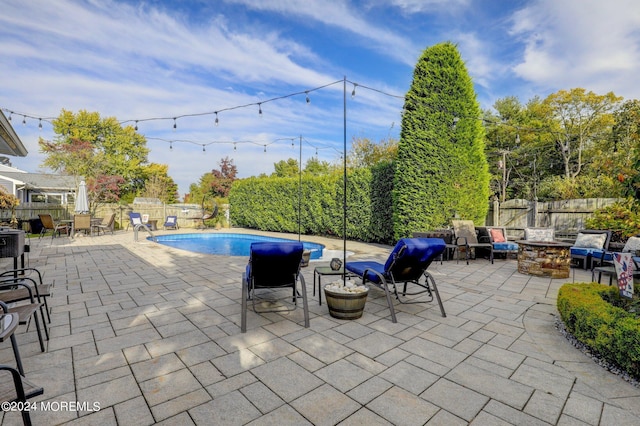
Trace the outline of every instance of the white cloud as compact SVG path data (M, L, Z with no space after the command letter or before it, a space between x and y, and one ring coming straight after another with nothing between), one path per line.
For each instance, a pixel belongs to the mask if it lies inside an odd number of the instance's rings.
M309 19L331 27L335 27L358 36L364 40L363 46L368 49L373 49L410 66L415 65L416 52L421 51L412 41L387 29L380 25L367 21L361 12L360 14L347 0L328 0L318 1L296 0L263 0L259 1L247 0L224 0L229 3L242 4L254 10L275 12L284 15L301 17L304 24L304 19Z
M640 87L635 83L640 67L640 3L634 0L612 0L605 2L597 0L574 0L568 1L536 0L515 13L513 17L512 34L520 39L525 46L521 61L514 68L515 73L521 77L551 91L581 87L599 92L612 91L627 98L640 97Z

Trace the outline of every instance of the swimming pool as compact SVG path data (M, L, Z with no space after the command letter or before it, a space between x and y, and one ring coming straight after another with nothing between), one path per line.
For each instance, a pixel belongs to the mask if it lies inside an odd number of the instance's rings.
M250 246L252 242L295 242L296 240L247 234L227 233L206 233L201 234L195 233L193 234L181 234L159 235L155 237L156 241L161 244L176 248L200 253L233 256L249 256L250 252ZM310 259L319 259L322 255L324 245L316 243L307 242L303 241L303 249L311 251ZM151 240L151 236L146 239Z

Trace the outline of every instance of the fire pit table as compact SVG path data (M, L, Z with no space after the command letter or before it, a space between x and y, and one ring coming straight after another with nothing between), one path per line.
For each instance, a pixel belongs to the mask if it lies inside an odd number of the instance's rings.
M568 278L570 275L570 267L571 263L570 250L572 244L558 241L538 241L520 240L515 242L518 244L518 272L524 274L554 278Z

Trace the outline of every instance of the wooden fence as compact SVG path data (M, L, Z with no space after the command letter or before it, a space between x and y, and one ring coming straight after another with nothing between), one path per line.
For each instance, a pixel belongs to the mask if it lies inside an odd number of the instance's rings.
M575 235L580 229L584 229L586 219L593 215L594 211L622 200L615 198L591 198L589 199L577 199L549 202L541 202L519 199L509 200L503 203L496 201L490 204L490 208L486 221L486 225L501 226L506 227L509 231L510 236L520 237L525 227L553 227L559 237L570 237Z
M95 210L94 217L105 217L115 212L116 229L126 228L129 221L128 213L133 211L143 214L148 214L151 221L157 221L158 227L162 226L167 216L177 216L179 227L196 228L203 226L203 217L208 211L204 212L201 206L192 204L131 204L127 205L111 204L100 204ZM37 219L39 214L51 214L55 220L70 219L74 216L74 204L58 205L43 203L22 203L15 210L15 217L26 222L32 219ZM11 210L1 210L0 215L0 222L8 225L11 220L12 214ZM228 218L228 206L219 207L223 217Z

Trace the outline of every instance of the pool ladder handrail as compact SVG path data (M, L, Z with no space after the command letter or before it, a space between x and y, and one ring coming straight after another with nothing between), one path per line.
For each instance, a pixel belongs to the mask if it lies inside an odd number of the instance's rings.
M158 242L155 236L152 232L148 225L143 223L141 223L135 225L133 231L134 229L134 241L138 242L138 232L140 228L142 228L148 232L154 242Z

